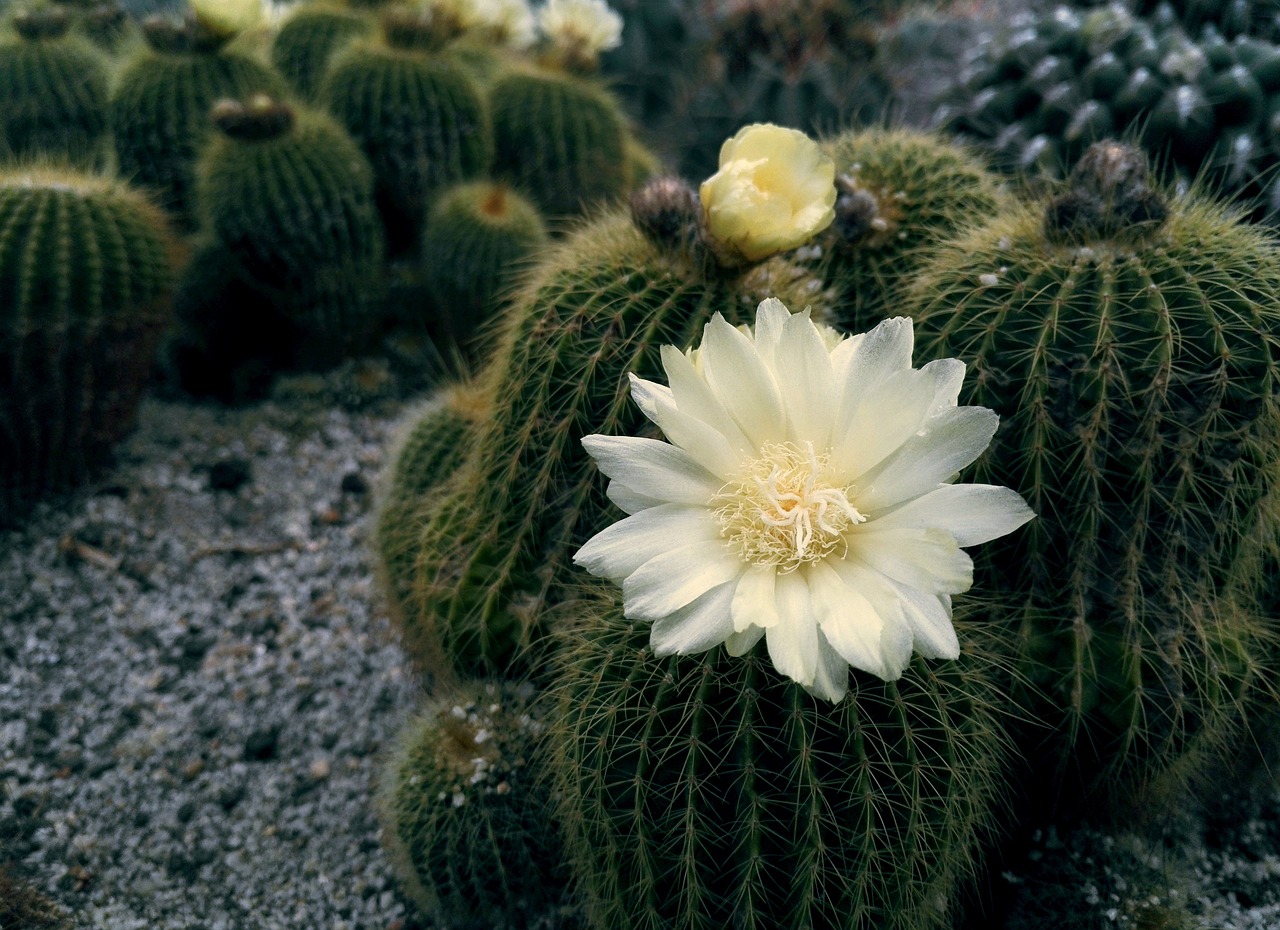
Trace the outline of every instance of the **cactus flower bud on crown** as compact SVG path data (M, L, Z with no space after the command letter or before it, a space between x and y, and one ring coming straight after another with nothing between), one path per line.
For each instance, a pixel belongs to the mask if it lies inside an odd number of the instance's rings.
M548 0L538 14L538 24L542 32L555 46L565 50L575 59L587 61L595 60L601 52L620 46L623 26L622 17L603 0Z
M721 147L718 171L701 185L700 196L709 233L718 243L752 262L801 245L833 222L836 197L834 162L803 132L770 124L754 124L744 127Z
M263 18L263 0L190 0L190 5L197 19L211 31L221 35L235 35L255 27Z
M770 298L759 305L754 329L733 327L717 314L705 328L701 347L684 353L668 345L661 350L669 388L631 375L632 398L671 442L634 437L586 436L583 445L609 479L608 497L630 516L593 536L575 555L575 563L622 586L625 616L652 622L651 645L656 655L699 653L723 643L731 655L744 655L764 636L774 667L819 697L838 702L847 691L849 665L893 681L901 676L914 651L931 658L957 658L960 648L951 617L951 597L972 584L972 559L960 549L1008 534L1034 516L1017 492L998 486L953 483L956 475L987 448L999 419L989 408L956 405L966 366L954 358L912 369L913 330L910 318L888 319L867 333L847 338Z
M429 0L426 7L433 21L448 25L457 34L478 33L486 36L499 44L519 49L531 46L536 38L535 18L527 0Z

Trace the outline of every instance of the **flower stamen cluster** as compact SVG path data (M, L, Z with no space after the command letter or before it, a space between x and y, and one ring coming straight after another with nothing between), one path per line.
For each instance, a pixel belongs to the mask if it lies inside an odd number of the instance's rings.
M839 549L847 549L846 531L867 519L850 503L850 489L829 485L829 453L816 453L812 442L805 442L803 449L793 442L764 444L761 457L750 463L741 479L724 485L708 504L720 526L720 533L743 561L758 565L769 565L784 573L794 571L802 564L822 559Z

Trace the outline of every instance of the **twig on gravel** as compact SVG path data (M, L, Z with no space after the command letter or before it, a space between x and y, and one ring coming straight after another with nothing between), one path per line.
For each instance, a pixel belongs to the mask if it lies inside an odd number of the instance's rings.
M280 541L272 543L249 543L243 542L235 543L213 544L202 547L194 552L190 558L193 563L214 555L230 554L255 556L276 553L292 549L297 550L302 547L297 541Z

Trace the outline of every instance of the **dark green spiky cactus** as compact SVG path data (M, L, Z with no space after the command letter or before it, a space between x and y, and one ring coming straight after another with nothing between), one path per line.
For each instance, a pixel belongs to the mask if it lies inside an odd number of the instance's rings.
M466 71L446 53L430 51L435 40L427 20L394 8L383 14L383 39L352 43L333 63L318 93L323 106L341 122L367 155L373 167L379 204L388 230L389 249L396 254L416 245L431 198L444 187L479 176L490 166L492 141L485 101Z
M508 181L532 200L549 216L579 214L585 205L625 194L630 177L627 168L627 128L616 100L601 87L584 77L554 71L514 68L495 82L490 92L495 152L493 176Z
M15 167L0 174L0 525L17 518L37 494L66 488L80 481L130 428L160 334L169 321L173 247L163 217L143 196L117 181L68 171Z
M350 41L370 35L377 24L366 12L340 3L310 3L298 6L281 26L272 43L271 60L276 69L288 80L296 92L306 99L314 98L333 55Z
M90 168L101 160L107 125L108 76L105 61L87 42L68 34L71 22L68 10L54 7L21 12L12 20L16 36L0 41L0 154L13 158L46 157L69 159Z
M841 134L823 142L823 149L836 163L838 197L835 222L820 239L822 276L833 289L837 326L847 332L863 333L885 317L897 314L902 288L927 261L928 250L934 243L992 215L1008 198L999 179L969 152L934 135L907 130L871 130Z
M220 130L197 163L197 200L206 226L235 257L251 281L275 297L283 309L319 335L358 337L379 297L383 236L374 199L372 171L358 147L331 118L318 112L289 106L262 94L243 103L226 99L213 108L212 119Z
M419 541L413 593L404 620L404 639L411 652L427 658L438 653L463 673L539 668L539 652L545 648L542 614L577 545L611 521L612 510L580 441L589 432L644 434L646 421L629 401L627 375L657 376L661 345L689 345L716 311L732 322L747 322L762 298L775 295L792 307L823 309L811 279L779 259L731 272L720 268L685 239L686 227L675 214L695 222L697 195L683 188L676 191L683 204L670 215L654 207L642 221L655 237L649 240L624 213L607 214L550 249L513 299L490 363L481 377L490 406L467 462L436 493Z
M385 774L379 798L388 849L405 890L426 914L437 915L453 927L519 926L565 898L567 885L561 840L555 826L549 789L537 767L535 754L544 726L531 711L530 693L510 684L472 683L439 700L407 726Z
M482 181L459 185L444 192L433 205L423 237L422 254L425 283L433 299L441 329L454 345L465 346L485 322L494 318L516 274L548 240L545 225L539 212L528 200L504 184Z
M472 434L487 412L487 405L474 384L460 382L437 390L424 410L414 414L414 421L393 455L375 528L375 544L393 609L401 613L412 586L418 539L425 519L422 508L431 506L431 498L465 460L469 451Z
M215 102L223 98L244 99L256 93L280 95L286 91L283 79L271 69L250 58L225 48L230 37L211 33L195 21L179 23L153 18L143 28L149 47L125 65L111 98L110 118L121 173L138 184L153 189L181 226L194 227L194 164L214 129L208 113Z
M954 924L956 894L973 872L981 841L988 838L993 803L1004 793L1007 750L999 712L1001 645L982 641L990 625L965 619L965 601L956 601L956 627L964 650L958 661L915 660L896 683L854 671L847 697L835 704L813 697L774 670L762 646L737 659L718 646L700 655L656 658L649 647L649 625L623 619L620 592L583 586L579 599L557 609L557 672L550 691L557 699L546 741L570 860L593 927L615 930L718 930L725 927L842 930L937 930Z
M1280 256L1272 239L1198 196L1172 201L1148 182L1143 154L1115 143L1099 143L1081 160L1066 191L1049 201L1015 206L935 253L908 302L923 357L957 356L972 366L963 403L988 406L1001 415L1001 429L976 467L975 480L1014 487L1039 516L1025 535L993 544L979 556L986 587L1010 593L1025 605L1021 629L1026 673L1049 699L1037 709L1057 730L1038 763L1061 767L1115 802L1155 790L1193 770L1198 756L1232 734L1239 707L1268 673L1252 578L1241 597L1226 597L1231 574L1259 537L1274 539L1278 520L1260 506L1276 483L1277 387L1280 383Z

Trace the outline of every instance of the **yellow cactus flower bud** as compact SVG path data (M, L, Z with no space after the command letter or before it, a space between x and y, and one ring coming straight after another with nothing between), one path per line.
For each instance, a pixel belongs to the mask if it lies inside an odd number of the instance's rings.
M263 0L190 0L191 7L198 21L211 31L223 35L235 35L246 31L257 25L263 18Z
M700 194L708 231L719 244L754 262L804 243L833 222L836 196L834 162L820 150L816 142L800 131L769 124L754 124L744 127L721 147L718 171L701 185Z

